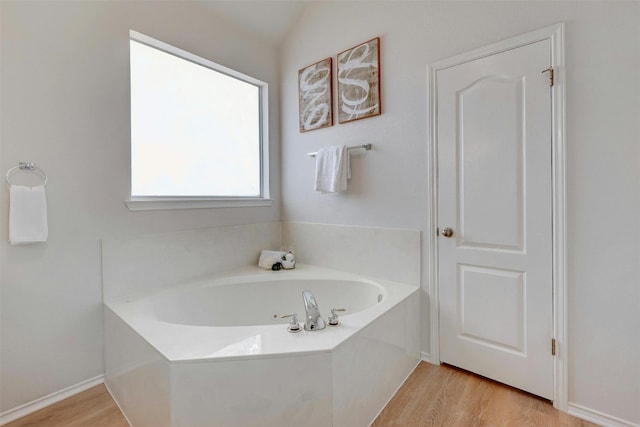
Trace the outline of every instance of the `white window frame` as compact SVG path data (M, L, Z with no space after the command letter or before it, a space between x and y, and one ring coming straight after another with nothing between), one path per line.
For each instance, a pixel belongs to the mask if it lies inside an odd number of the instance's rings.
M264 82L218 64L130 29L130 39L160 50L235 78L254 85L259 88L260 106L260 162L261 170L260 195L255 197L224 197L206 196L202 197L186 196L182 197L144 196L131 196L131 156L129 162L129 198L124 202L130 211L151 210L161 210L182 209L263 206L270 206L273 201L270 197L269 174L269 119L268 84Z

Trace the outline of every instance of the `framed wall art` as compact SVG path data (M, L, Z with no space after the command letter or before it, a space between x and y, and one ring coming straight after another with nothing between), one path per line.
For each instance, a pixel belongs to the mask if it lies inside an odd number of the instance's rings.
M380 39L377 37L338 54L337 59L338 103L338 122L343 123L379 115L381 114L380 80Z
M299 70L298 75L299 97L299 128L300 132L305 132L326 127L333 126L333 105L332 92L333 88L332 83L333 76L332 69L332 58L328 58Z

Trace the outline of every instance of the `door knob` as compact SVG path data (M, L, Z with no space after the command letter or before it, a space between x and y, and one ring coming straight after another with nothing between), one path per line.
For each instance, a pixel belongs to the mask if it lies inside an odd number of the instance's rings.
M447 238L449 238L453 236L453 229L450 227L444 227L442 230L442 235Z

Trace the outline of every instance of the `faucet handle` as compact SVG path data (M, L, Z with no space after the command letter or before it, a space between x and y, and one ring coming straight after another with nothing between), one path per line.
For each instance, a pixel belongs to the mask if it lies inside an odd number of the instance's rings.
M328 318L328 325L331 326L338 326L340 325L340 321L338 320L338 316L337 312L344 312L347 310L344 308L333 308L332 307L330 316Z
M292 318L289 322L289 326L287 327L287 331L292 333L296 333L301 331L302 329L300 326L297 316L297 312L296 314L295 312L290 314L280 316L280 318Z

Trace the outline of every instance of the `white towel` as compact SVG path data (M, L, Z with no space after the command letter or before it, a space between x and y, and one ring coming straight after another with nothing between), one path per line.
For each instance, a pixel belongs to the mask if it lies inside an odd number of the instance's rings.
M347 146L344 145L340 146L332 146L319 149L316 155L315 191L326 193L333 193L347 190L347 180L351 178L350 159Z
M282 260L284 253L280 251L262 250L260 255L259 260L258 266L263 269L267 270L271 270L273 265L278 262L282 262Z
M13 185L10 188L9 227L9 243L13 245L38 242L44 242L48 239L47 211L45 191L44 186L36 186L32 187Z

